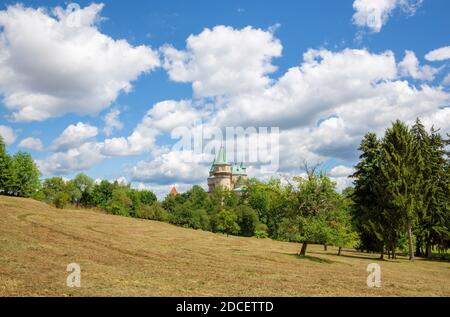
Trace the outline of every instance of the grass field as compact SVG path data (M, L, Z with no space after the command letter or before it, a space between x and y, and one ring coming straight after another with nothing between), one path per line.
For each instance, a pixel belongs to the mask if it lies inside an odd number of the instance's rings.
M235 296L450 296L450 262L417 260L413 264L405 259L378 261L378 255L361 253L353 250L344 250L343 256L336 256L336 249L331 247L324 251L322 246L310 246L307 258L296 257L299 248L298 244L251 238L235 237L181 228L164 223L107 215L97 211L81 210L57 210L45 204L28 199L5 197L0 196L0 296ZM366 284L368 263L379 262L382 272L382 287L377 289L368 288ZM66 266L73 261L81 265L81 288L67 288L66 283Z

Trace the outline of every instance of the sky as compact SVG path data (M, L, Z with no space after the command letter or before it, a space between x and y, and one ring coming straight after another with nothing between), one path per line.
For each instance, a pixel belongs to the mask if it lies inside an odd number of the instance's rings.
M305 162L311 165L319 164L336 182L339 190L351 184L350 175L358 158L358 145L366 132L376 132L379 136L397 118L410 124L419 116L426 126L440 128L443 133L450 132L450 17L450 2L442 0L252 1L134 1L77 2L55 1L0 1L0 131L11 154L21 150L30 152L45 177L59 176L70 178L82 172L96 179L129 181L133 187L152 189L162 198L174 184L182 192L197 183L204 187L214 153L179 147L181 141L196 131L225 131L226 127L257 128L248 140L260 140L260 127L277 128L279 133L264 163L261 159L247 162L249 176L263 179L300 174ZM275 169L264 168L268 158L276 162ZM222 142L215 140L212 145L219 146Z

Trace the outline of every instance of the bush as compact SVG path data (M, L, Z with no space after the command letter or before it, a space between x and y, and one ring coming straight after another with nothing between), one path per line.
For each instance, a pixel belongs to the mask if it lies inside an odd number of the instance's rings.
M59 192L54 196L53 203L55 207L61 209L65 208L69 202L70 197L69 196L67 193L63 192Z
M256 226L255 231L255 237L259 239L269 238L268 232L268 226L262 223L258 223Z
M268 238L268 233L265 231L256 230L255 233L255 237L259 239L263 239Z

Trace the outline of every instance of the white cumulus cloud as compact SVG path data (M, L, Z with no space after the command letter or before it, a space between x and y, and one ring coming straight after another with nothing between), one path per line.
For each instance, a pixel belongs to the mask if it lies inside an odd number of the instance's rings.
M77 11L65 10L57 8L50 12L42 8L36 9L25 7L21 4L10 6L0 12L0 93L4 98L3 102L12 113L13 120L22 121L44 120L51 117L61 116L67 113L88 114L95 114L106 108L116 99L120 92L129 92L132 87L131 83L141 74L150 71L160 65L158 53L146 46L133 47L126 40L116 40L102 33L97 26L103 4L92 4Z
M217 26L212 29L205 28L199 35L191 35L186 41L186 51L180 51L170 46L166 46L161 49L164 55L164 67L168 72L171 79L180 82L191 82L195 95L199 97L214 96L233 94L240 92L247 92L261 89L268 85L271 81L267 74L274 72L276 68L271 62L272 58L281 56L282 47L279 41L274 37L272 32L254 28L249 26L240 30L227 26Z
M434 79L435 75L438 73L439 69L432 67L428 65L420 66L417 58L414 52L406 50L405 52L405 56L403 60L398 64L400 75L405 76L409 76L415 79L422 80L430 81Z
M450 59L450 46L445 46L447 47L442 47L431 51L425 55L425 59L426 59L430 61L442 61L448 59Z
M6 145L10 145L14 143L16 139L16 136L14 130L10 127L4 125L0 125L0 137L1 135Z
M41 140L37 138L30 137L23 139L18 146L22 148L30 149L32 150L39 151L43 150L43 144Z
M383 26L385 25L395 9L400 8L405 13L409 15L414 15L417 9L421 4L423 0L354 0L353 7L355 11L353 18L353 23L360 27L366 27L375 32L380 32Z
M56 152L63 151L76 147L80 145L86 141L94 137L98 134L98 129L94 126L80 122L75 125L71 124L63 131L59 137L54 140L51 146L51 150Z

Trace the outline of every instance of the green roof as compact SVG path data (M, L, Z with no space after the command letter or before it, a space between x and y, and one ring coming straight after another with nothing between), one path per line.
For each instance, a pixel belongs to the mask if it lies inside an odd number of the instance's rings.
M221 146L221 147L217 156L217 157L213 163L213 167L215 165L228 165L228 163L226 159L226 154L223 146Z
M240 165L234 164L236 165L232 165L231 170L232 174L242 175L246 175L246 168L242 162Z

